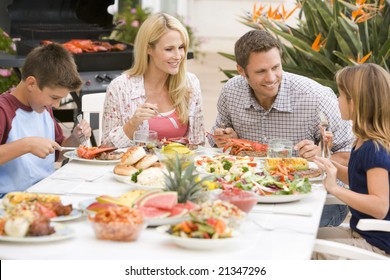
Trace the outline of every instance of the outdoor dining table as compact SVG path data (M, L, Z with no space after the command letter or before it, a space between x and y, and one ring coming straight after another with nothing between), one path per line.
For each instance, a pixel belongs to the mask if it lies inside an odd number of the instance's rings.
M247 217L241 226L239 236L228 246L212 250L192 250L179 247L170 241L170 236L157 231L155 227L149 227L141 232L138 240L131 242L121 242L101 240L96 239L92 227L85 214L77 219L61 222L74 231L74 237L65 240L46 242L12 242L0 241L0 259L44 259L63 260L67 259L80 260L132 259L141 260L168 260L172 259L189 260L249 260L310 259L312 252L326 196L326 192L322 186L313 184L312 192L300 200L286 203L277 203L257 204ZM50 176L28 189L28 192L59 194L64 204L72 203L74 208L79 208L79 203L88 200L93 200L96 196L103 195L118 196L132 189L132 186L116 180L113 175L113 164L101 164L72 160L67 164L60 168Z

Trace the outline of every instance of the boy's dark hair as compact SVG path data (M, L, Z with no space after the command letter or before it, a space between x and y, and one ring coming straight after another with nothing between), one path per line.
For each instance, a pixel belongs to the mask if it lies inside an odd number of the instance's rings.
M251 30L238 39L235 45L235 53L236 61L238 65L245 69L248 64L249 57L251 53L256 52L266 52L276 47L282 55L281 47L278 42L271 34L266 31L262 30Z
M71 91L75 91L81 88L82 82L73 57L65 48L58 44L51 44L37 47L28 54L22 70L22 80L24 80L30 76L34 76L37 81L38 85L41 90L45 87L50 87L54 88L59 87L67 88Z

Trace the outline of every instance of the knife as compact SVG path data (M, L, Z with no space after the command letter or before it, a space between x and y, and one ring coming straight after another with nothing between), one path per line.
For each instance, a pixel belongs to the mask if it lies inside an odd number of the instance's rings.
M287 215L297 216L310 217L312 216L312 214L308 212L289 211L275 210L254 209L253 209L251 212L255 213L270 214Z
M78 149L80 147L61 147L60 151L70 151Z

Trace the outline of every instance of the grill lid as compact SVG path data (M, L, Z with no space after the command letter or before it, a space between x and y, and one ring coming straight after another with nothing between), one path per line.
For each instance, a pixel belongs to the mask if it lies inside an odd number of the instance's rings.
M108 13L107 9L110 5L114 4L114 0L33 0L14 0L8 7L10 19L10 32L12 37L19 37L23 39L41 39L70 38L98 38L102 35L108 35L113 27L113 16Z

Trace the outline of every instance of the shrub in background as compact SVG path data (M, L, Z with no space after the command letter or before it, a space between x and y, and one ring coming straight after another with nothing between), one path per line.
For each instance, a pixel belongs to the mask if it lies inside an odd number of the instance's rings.
M390 0L296 0L296 7L289 11L286 10L283 4L274 8L270 5L254 5L252 10L241 17L240 22L252 28L265 30L271 33L278 39L283 50L283 66L284 70L311 78L326 86L330 87L337 93L337 89L334 79L336 71L346 66L368 62L379 64L389 71L390 63ZM298 12L298 25L294 27L286 23L287 19ZM238 74L236 70L222 70L228 78ZM235 61L234 55L220 52L220 54Z
M116 24L116 28L111 34L109 38L115 40L130 44L134 44L135 39L139 29L141 25L147 18L152 12L149 8L143 9L139 4L135 4L133 0L121 0L121 6L118 13L114 17L114 21ZM190 43L190 50L193 51L195 58L202 53L199 50L201 42L195 35L195 29L187 23L184 18L180 16L176 16L183 24L186 28L189 35Z
M19 80L12 68L8 69L4 69L0 67L0 94L8 90L14 86L18 85ZM0 52L5 52L11 54L16 54L16 50L15 45L12 39L13 38L10 38L8 34L0 28Z

